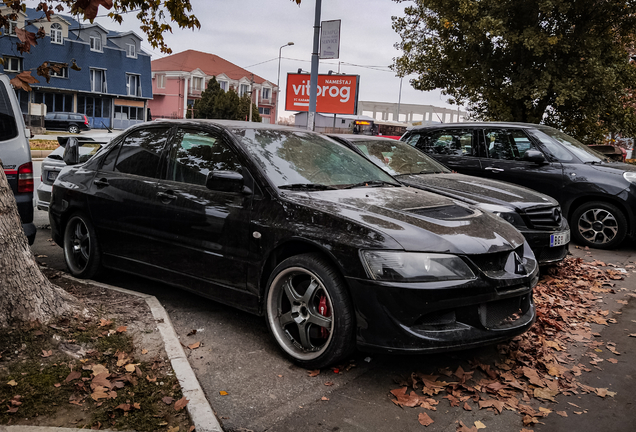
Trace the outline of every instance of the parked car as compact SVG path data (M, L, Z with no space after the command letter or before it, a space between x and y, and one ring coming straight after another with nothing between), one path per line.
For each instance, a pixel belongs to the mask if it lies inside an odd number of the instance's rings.
M603 249L612 249L618 247L626 237L636 235L636 166L618 162L611 162L601 154L556 129L544 125L516 123L478 123L447 124L412 128L400 139L428 154L451 169L460 173L505 181L527 187L556 198L569 222L573 239L580 245Z
M45 128L48 130L62 130L67 131L70 133L77 134L82 131L87 131L91 129L88 118L85 114L65 112L51 112L46 114L45 119Z
M23 230L28 240L29 244L33 244L36 234L36 228L33 222L34 209L33 202L33 189L34 185L33 172L29 142L30 131L26 129L18 101L9 79L5 74L0 74L0 159L10 187L16 200L18 212L20 216Z
M531 327L535 314L531 291L538 278L538 266L531 249L517 230L496 216L442 196L404 186L361 155L315 132L259 123L206 120L149 122L130 128L85 163L76 166L78 141L72 137L66 144L65 160L69 165L56 178L49 211L53 240L64 249L65 260L74 277L93 277L102 266L126 271L177 286L253 313L263 315L276 342L286 354L303 367L322 367L345 359L354 348L411 353L465 348L505 340Z
M428 156L405 143L394 139L346 134L328 134L333 138L368 158L378 166L406 185L444 195L474 205L483 210L492 212L506 220L522 233L533 250L539 264L547 264L561 261L567 256L570 237L569 227L555 199L527 188L499 181L485 179L454 173L444 166Z
M64 148L61 144L41 161L41 181L36 189L37 195L37 207L39 210L48 211L49 204L51 197L52 186L58 174L67 165L63 160ZM80 157L79 162L83 163L98 151L101 146L107 143L111 139L100 139L96 141L94 138L82 138L83 145L79 147ZM65 144L68 139L68 137L58 137L58 141Z

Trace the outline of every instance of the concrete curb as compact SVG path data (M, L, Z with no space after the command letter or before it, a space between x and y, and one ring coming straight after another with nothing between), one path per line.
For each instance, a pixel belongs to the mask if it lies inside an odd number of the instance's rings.
M143 298L149 307L163 340L165 349L173 369L182 389L182 393L189 401L186 407L193 422L197 432L223 432L219 422L200 385L188 361L182 346L173 327L169 316L156 297L89 280L78 279L68 275L61 275L70 280ZM25 432L29 431L40 432L65 432L76 431L77 429L50 427L20 426L0 426L0 432Z

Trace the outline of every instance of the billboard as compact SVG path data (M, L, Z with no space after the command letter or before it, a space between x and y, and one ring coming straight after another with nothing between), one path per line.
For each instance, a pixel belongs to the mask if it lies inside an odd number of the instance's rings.
M319 74L318 76L316 112L322 113L343 114L356 114L357 110L359 79L359 75L331 75ZM309 111L309 98L310 74L300 74L288 73L286 87L286 98L285 109L288 111L300 111L305 112Z

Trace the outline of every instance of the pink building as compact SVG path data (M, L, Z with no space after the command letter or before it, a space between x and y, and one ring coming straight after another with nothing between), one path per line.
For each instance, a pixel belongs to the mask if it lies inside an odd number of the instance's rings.
M202 91L206 89L208 81L214 76L224 90L235 89L240 96L251 91L252 99L258 109L264 123L275 123L276 117L276 96L278 89L276 85L242 68L215 55L193 50L189 50L171 55L151 62L153 99L147 102L153 118L185 118L188 106L193 104L195 100L200 98Z

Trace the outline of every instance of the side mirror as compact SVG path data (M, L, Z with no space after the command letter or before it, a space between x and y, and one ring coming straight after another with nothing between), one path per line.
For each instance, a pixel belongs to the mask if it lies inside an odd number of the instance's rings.
M242 174L234 171L214 170L208 174L206 182L206 187L211 190L225 192L232 192L236 193L247 192L251 192L244 187L244 178Z
M79 144L77 138L69 138L65 143L64 147L63 160L69 166L79 164Z
M539 164L544 163L545 161L545 157L542 152L541 152L537 150L527 150L524 155L522 159L522 160L532 162Z

